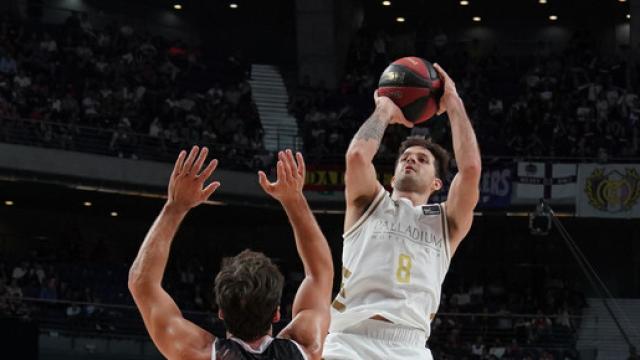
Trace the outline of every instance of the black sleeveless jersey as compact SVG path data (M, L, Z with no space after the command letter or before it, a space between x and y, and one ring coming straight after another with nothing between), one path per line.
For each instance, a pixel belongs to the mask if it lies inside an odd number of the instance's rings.
M304 360L306 359L297 345L291 340L276 338L271 339L270 343L260 352L250 349L247 345L242 343L239 339L225 339L217 338L213 345L214 347L213 360Z

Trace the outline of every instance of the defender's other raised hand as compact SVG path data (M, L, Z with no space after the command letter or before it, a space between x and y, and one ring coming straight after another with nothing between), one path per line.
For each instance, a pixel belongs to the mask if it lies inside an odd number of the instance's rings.
M216 168L218 163L217 159L211 160L206 168L200 172L208 154L208 150L206 146L200 150L198 146L194 146L187 157L186 151L181 151L174 167L169 184L167 205L185 212L194 207L199 205L208 199L211 195L221 184L216 181L203 188L205 182L212 174Z
M295 199L302 194L305 178L305 165L303 157L300 151L296 153L295 160L291 150L287 150L278 152L277 173L277 178L275 182L269 182L266 175L262 170L258 172L259 178L259 182L264 191L274 198L282 203Z

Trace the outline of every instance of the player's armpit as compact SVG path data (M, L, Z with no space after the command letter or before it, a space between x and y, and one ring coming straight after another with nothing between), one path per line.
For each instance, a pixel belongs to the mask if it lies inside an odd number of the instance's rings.
M459 172L452 181L447 199L445 203L447 220L450 240L451 255L452 257L461 242L470 230L473 220L474 209L478 202L479 198L479 182L481 174L480 170L476 171Z
M298 313L293 319L288 326L283 329L278 335L279 338L290 339L302 346L307 356L311 360L321 359L324 341L328 332L330 317L329 307L325 309L314 309L304 310Z

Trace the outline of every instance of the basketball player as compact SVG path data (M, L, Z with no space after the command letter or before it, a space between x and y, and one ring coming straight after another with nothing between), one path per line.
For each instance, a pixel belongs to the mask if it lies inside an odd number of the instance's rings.
M305 167L302 154L296 153L297 164L291 151L280 152L277 167L277 181L271 184L263 172L259 172L259 183L266 192L282 204L293 228L297 248L303 263L306 276L299 288L293 304L292 314L293 320L273 339L271 324L280 320L279 303L283 286L283 277L275 265L263 254L246 250L235 257L220 270L215 279L215 295L219 309L218 316L224 321L227 331L227 339L216 339L213 335L184 318L176 304L161 284L172 240L181 222L189 210L205 201L221 184L215 181L203 188L204 182L211 176L217 165L217 160L213 160L201 171L209 150L194 146L187 158L185 151L180 153L169 182L167 202L149 231L130 270L128 285L152 339L162 354L169 359L199 360L302 359L320 359L329 324L333 269L330 249L302 193L305 175Z
M448 112L453 138L453 147L459 171L451 184L447 201L439 204L427 204L429 197L442 188L448 162L446 150L428 140L411 138L404 141L400 149L391 184L393 191L390 195L377 180L376 172L372 162L387 126L393 123L413 127L390 98L375 96L376 109L354 136L346 155L346 211L344 227L342 286L333 303L330 333L327 338L323 356L325 360L342 359L433 359L425 345L430 333L430 322L438 309L442 284L452 256L472 225L473 210L479 199L479 182L481 174L481 160L475 135L454 83L440 66L434 65L444 83L444 92L439 104L439 113Z

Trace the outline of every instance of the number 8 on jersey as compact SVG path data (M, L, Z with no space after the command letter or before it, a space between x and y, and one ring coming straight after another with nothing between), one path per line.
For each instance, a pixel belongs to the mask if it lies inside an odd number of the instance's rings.
M410 272L412 265L411 256L404 254L400 254L398 258L398 264L396 272L396 279L398 283L405 283L405 284L410 282L410 277L411 273Z

